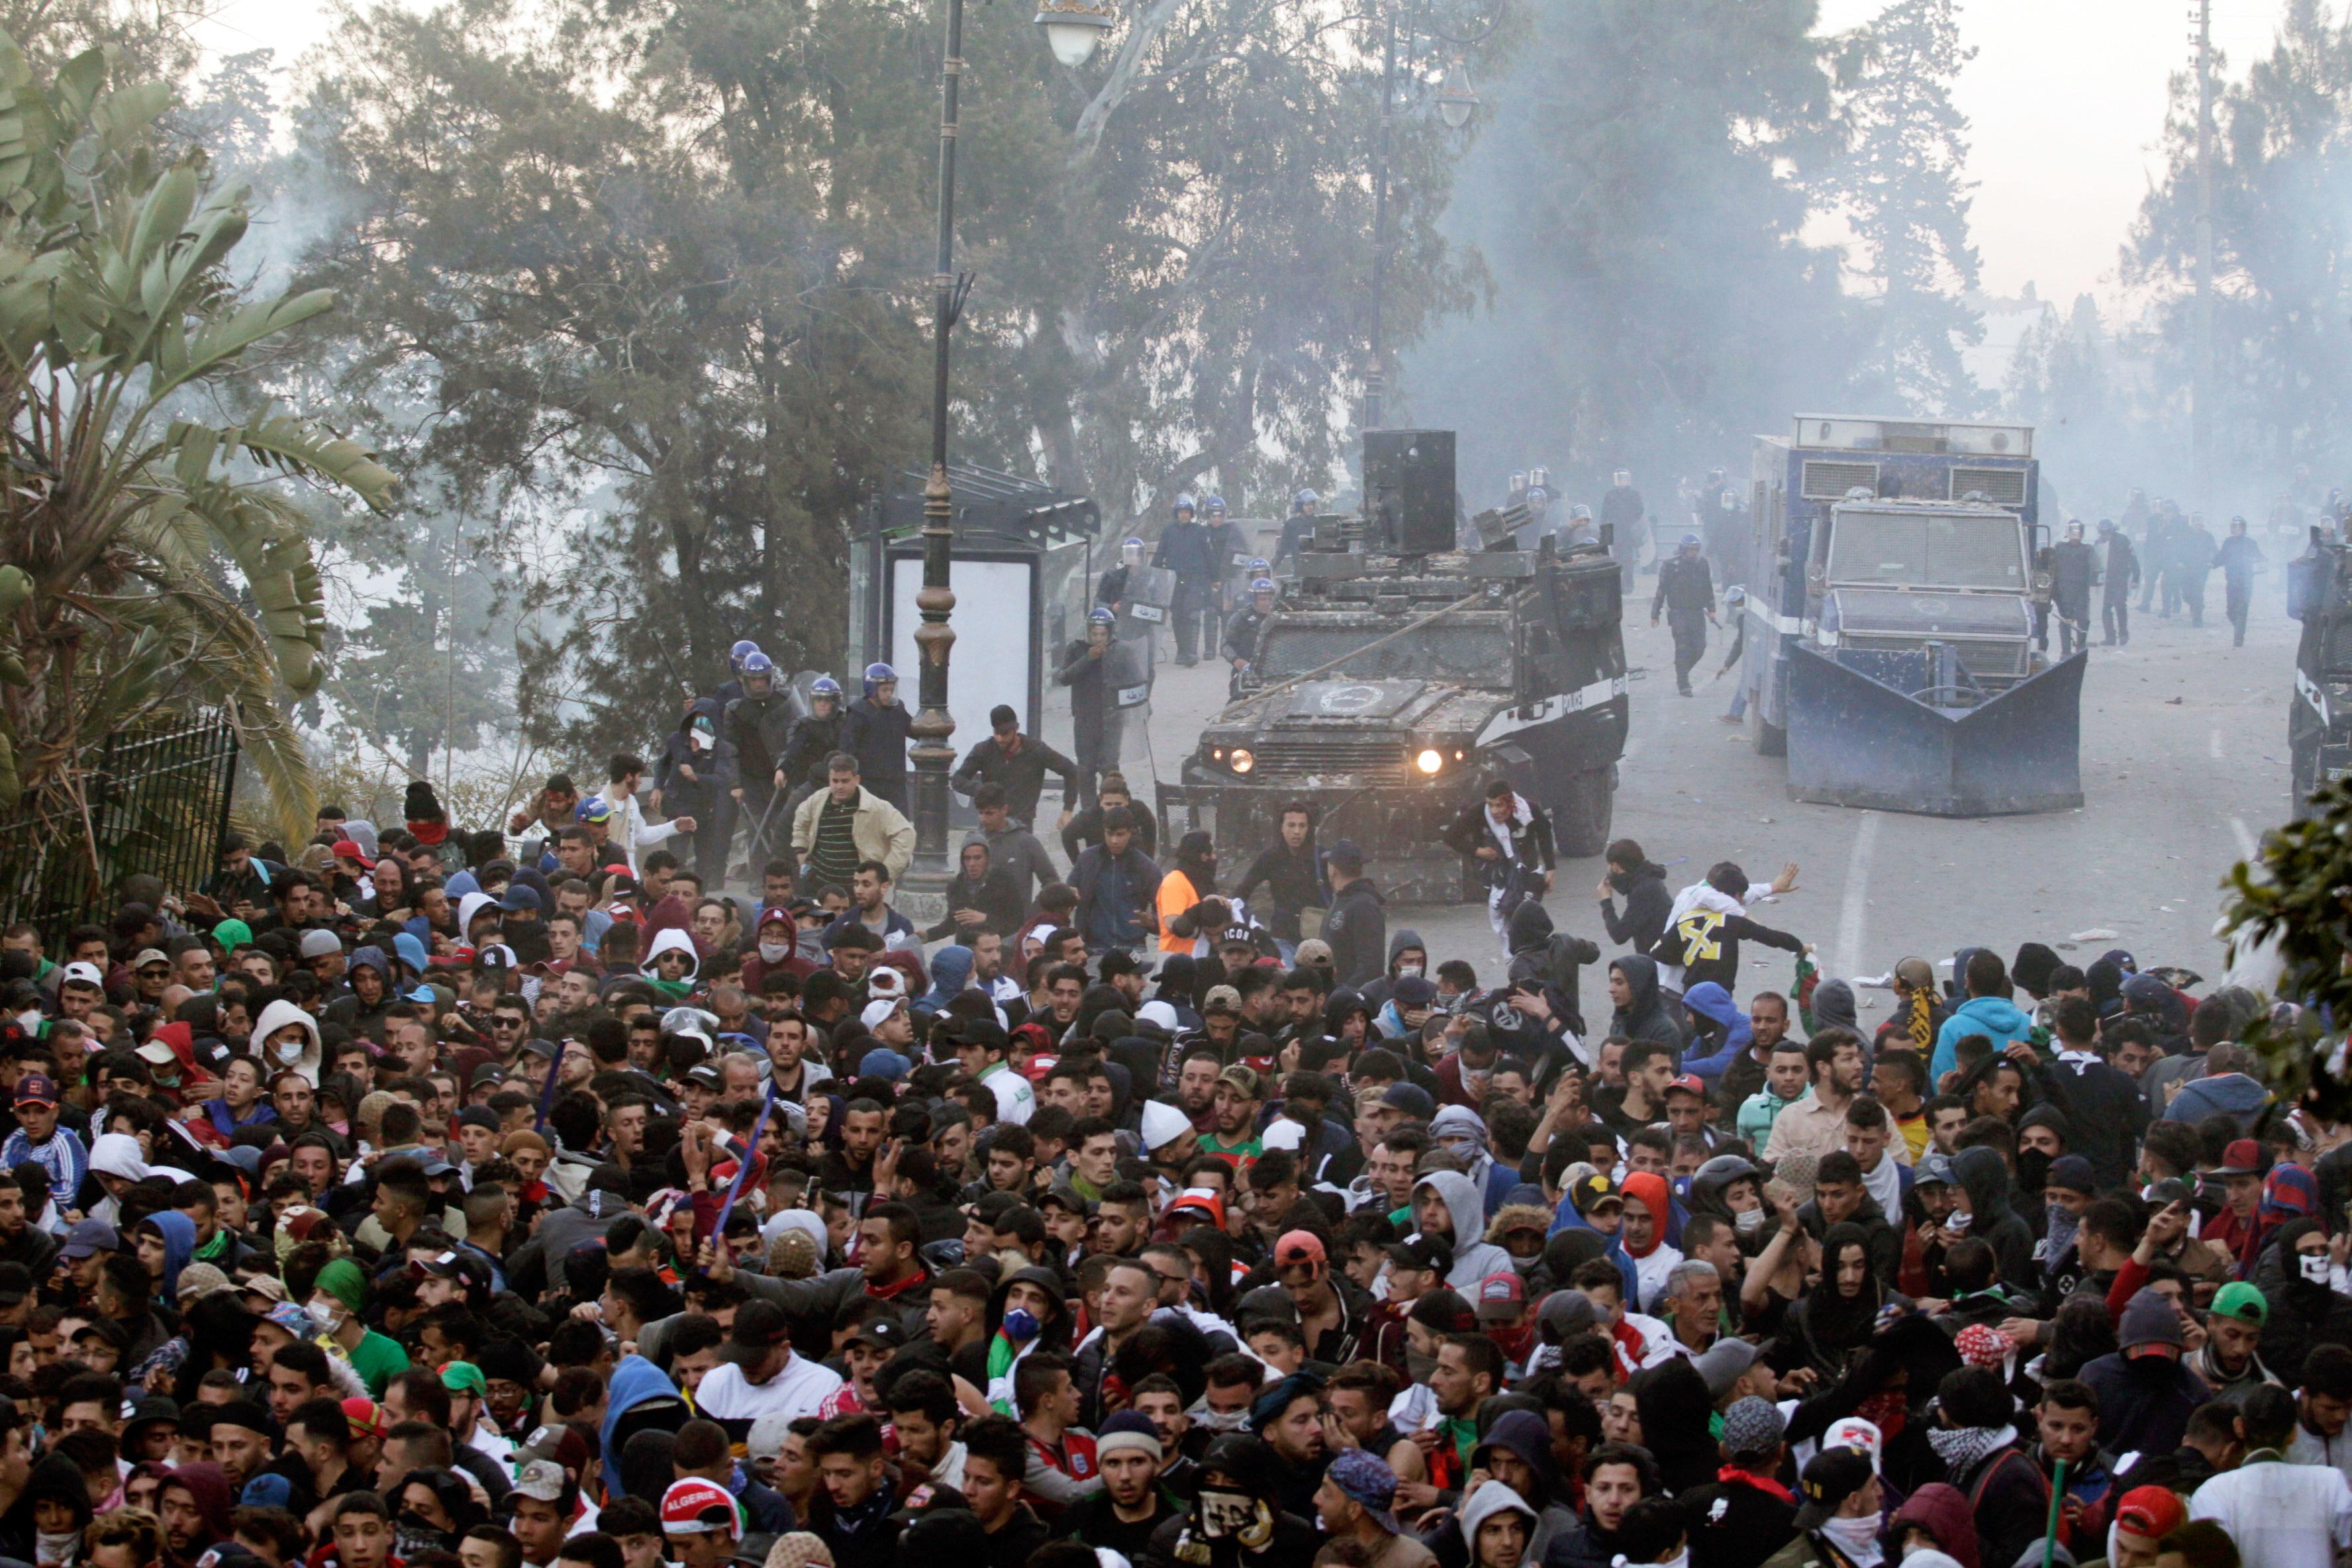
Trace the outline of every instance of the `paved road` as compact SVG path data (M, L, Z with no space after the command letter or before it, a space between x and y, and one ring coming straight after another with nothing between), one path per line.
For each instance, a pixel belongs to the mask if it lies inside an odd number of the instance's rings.
M2212 931L2221 877L2285 811L2285 727L2296 626L2282 616L2273 584L2265 581L2247 647L2232 650L2215 574L2205 628L2137 615L2130 647L2094 647L2084 694L2083 808L2044 816L1953 820L1801 804L1787 798L1782 763L1752 755L1741 728L1717 721L1730 696L1730 677L1685 700L1673 693L1669 635L1639 616L1627 626L1628 658L1635 668L1631 739L1617 800L1614 832L1637 838L1678 888L1719 858L1734 858L1760 879L1790 859L1802 867L1800 889L1757 917L1801 934L1819 947L1829 974L1881 975L1908 953L1943 961L1959 945L1988 942L2006 954L2029 937L2088 958L2120 945L2147 965L2171 962L2217 977L2224 961ZM1156 771L1171 778L1225 691L1223 668L1207 663L1190 670L1163 666L1147 747L1130 732L1126 763L1141 795ZM1439 952L1500 968L1482 909L1392 909L1390 922L1421 929ZM1591 896L1602 868L1593 859L1563 864L1549 905L1563 927L1606 943ZM1786 955L1769 952L1752 961L1751 985L1779 984L1789 977ZM1865 1011L1885 997L1864 990ZM2073 942L2074 932L2116 932ZM1720 661L1719 639L1702 672Z

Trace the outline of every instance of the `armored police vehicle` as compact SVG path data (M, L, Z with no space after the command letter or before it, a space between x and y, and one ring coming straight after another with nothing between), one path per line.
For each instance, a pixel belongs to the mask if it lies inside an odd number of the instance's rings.
M1606 845L1628 709L1619 574L1602 542L1524 552L1512 548L1524 508L1480 514L1473 538L1484 548L1457 549L1450 432L1374 432L1367 440L1368 517L1319 516L1260 634L1238 695L1205 729L1175 784L1161 784L1157 801L1168 840L1193 826L1212 830L1225 858L1245 857L1276 841L1283 806L1302 800L1316 813L1318 843L1354 839L1384 895L1403 901L1455 902L1480 896L1469 862L1442 843L1445 824L1496 774L1550 813L1561 858L1595 856Z
M1741 675L1749 735L1759 755L1787 757L1790 795L1803 800L1955 816L2061 809L2079 805L2079 700L2084 653L2053 663L2035 647L2039 524L2032 427L1804 415L1790 437L1757 438L1749 512L1753 549Z

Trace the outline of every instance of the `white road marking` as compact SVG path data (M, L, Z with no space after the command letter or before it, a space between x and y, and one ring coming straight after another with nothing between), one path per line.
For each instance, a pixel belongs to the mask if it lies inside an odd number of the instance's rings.
M2258 850L2258 843L2242 818L2233 816L2228 821L2240 850L2242 858L2251 861L2256 858Z
M2211 759L2217 761L2223 760L2222 740L2221 731L2217 727L2209 731L2209 754Z
M1841 906L1836 942L1839 975L1850 975L1861 972L1870 866L1880 827L1881 813L1864 810L1854 833Z

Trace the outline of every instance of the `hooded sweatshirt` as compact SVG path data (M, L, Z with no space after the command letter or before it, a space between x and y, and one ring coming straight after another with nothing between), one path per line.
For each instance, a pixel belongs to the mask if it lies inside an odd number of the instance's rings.
M644 979L659 992L676 1000L681 1000L691 992L698 974L698 957L689 932L674 927L660 931L655 935L641 963ZM657 979L653 961L661 953L673 951L684 953L689 963L683 978L676 983Z
M1628 873L1611 872L1608 879L1612 889L1626 900L1622 920L1613 900L1603 900L1600 908L1610 940L1646 955L1665 929L1673 900L1664 886L1664 868L1646 861Z
M1665 929L1651 951L1660 963L1665 983L1681 989L1708 980L1730 988L1738 984L1739 944L1742 939L1792 952L1802 952L1801 940L1748 919L1744 901L1702 880L1679 891L1670 910ZM1770 892L1769 884L1754 884L1744 889L1748 900L1763 898Z
M1630 994L1627 1006L1614 1010L1609 1031L1612 1037L1662 1041L1679 1056L1684 1043L1682 1033L1660 997L1660 967L1651 958L1631 953L1612 960L1609 966L1625 978Z
M1698 1076L1712 1085L1752 1046L1752 1035L1747 1015L1737 1005L1725 987L1710 980L1693 986L1685 994L1684 1005L1696 1018L1703 1018L1721 1028L1720 1045L1706 1056L1687 1055L1682 1064L1683 1072ZM1699 1037L1694 1036L1693 1050L1700 1048Z
M656 1399L677 1397L677 1386L652 1362L635 1353L624 1357L614 1368L609 1383L607 1408L599 1432L604 1479L608 1496L623 1494L622 1445L615 1439L624 1416L636 1407Z
M1929 1071L1930 1088L1940 1082L1943 1075L1957 1069L1957 1047L1959 1039L1972 1034L1988 1036L1997 1053L2012 1042L2028 1040L2032 1031L2032 1018L2004 997L1979 996L1970 998L1956 1009L1938 1032Z
M1473 1456L1473 1468L1486 1468L1485 1451L1494 1448L1503 1448L1516 1456L1533 1476L1530 1491L1519 1500L1538 1513L1527 1552L1527 1562L1541 1563L1551 1538L1574 1531L1578 1515L1563 1498L1552 1458L1550 1431L1546 1417L1528 1410L1510 1410L1496 1419ZM1481 1519L1493 1515L1490 1508L1480 1514Z
M1969 1234L1982 1238L1994 1248L2001 1280L2027 1282L2036 1278L2032 1235L2014 1208L2010 1172L1999 1152L1984 1146L1961 1151L1951 1160L1954 1173L1968 1194L1972 1211Z
M1523 901L1511 916L1508 931L1511 958L1507 978L1512 982L1532 980L1549 984L1566 997L1570 1008L1569 1028L1580 1037L1586 1026L1580 1008L1579 969L1600 961L1601 954L1597 943L1557 931L1551 915L1536 898Z
M1488 1276L1514 1271L1510 1255L1503 1247L1483 1241L1487 1219L1484 1194L1469 1177L1455 1172L1433 1172L1416 1182L1412 1194L1416 1198L1423 1189L1434 1190L1445 1204L1453 1226L1454 1266L1445 1283L1474 1296L1478 1283Z
M298 1058L289 1063L271 1049L271 1059L265 1064L265 1079L289 1066L315 1088L320 1077L322 1050L320 1035L317 1023L309 1013L292 1002L281 999L265 1005L249 1037L257 1051L277 1030L290 1025L300 1025L308 1038Z
M1514 1489L1498 1480L1490 1480L1479 1487L1462 1506L1459 1527L1475 1562L1475 1542L1485 1521L1507 1510L1524 1515L1531 1539L1543 1523L1534 1508ZM1543 1558L1531 1550L1524 1561L1542 1563Z

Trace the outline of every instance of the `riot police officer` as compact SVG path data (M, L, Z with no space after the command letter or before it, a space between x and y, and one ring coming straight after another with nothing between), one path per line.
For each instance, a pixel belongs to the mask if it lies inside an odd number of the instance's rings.
M1262 576L1251 582L1252 603L1234 612L1224 625L1221 653L1231 668L1229 699L1240 695L1244 676L1255 666L1261 631L1275 606L1276 588L1272 580Z
M793 810L807 794L826 784L825 762L832 753L843 750L841 734L843 721L842 686L830 675L822 675L812 683L809 691L810 712L793 725L779 768L779 785L793 792L788 805Z
M1220 627L1229 601L1228 588L1246 584L1251 563L1250 542L1242 526L1231 519L1224 499L1213 493L1202 501L1202 514L1216 564L1218 591L1216 609Z
M1712 574L1701 552L1701 541L1696 533L1684 534L1678 552L1659 565L1656 588L1652 607L1652 626L1657 625L1662 612L1667 616L1674 640L1676 679L1679 695L1692 696L1689 674L1705 655L1706 625L1716 621Z
M739 673L744 694L725 705L725 732L737 751L739 781L732 794L742 807L753 834L746 852L755 868L779 837L772 816L776 795L788 784L782 762L794 727L789 697L778 688L773 662L756 649L744 657Z
M1514 533L1514 548L1523 552L1535 552L1540 548L1541 542L1550 530L1547 518L1550 499L1549 491L1540 485L1530 483L1519 497L1529 514L1527 521L1519 525Z
M898 676L889 664L877 661L865 668L863 698L846 710L842 735L843 750L858 759L862 786L903 812L908 809L908 749L912 714L898 698Z
M2065 539L2052 551L2052 595L2054 613L2059 622L2062 658L2086 646L2091 590L2098 579L2098 558L2085 540L2080 521L2069 521Z
M1188 668L1197 664L1205 617L1214 615L1218 571L1209 530L1197 520L1195 502L1188 492L1175 497L1171 522L1162 534L1152 565L1170 571L1175 577L1175 588L1169 616L1173 624L1177 663Z
M1055 679L1071 690L1074 749L1083 805L1092 805L1100 774L1119 769L1123 721L1113 668L1116 617L1108 608L1097 607L1088 613L1084 639L1068 643Z
M1122 541L1118 563L1106 570L1100 577L1095 597L1096 604L1111 609L1115 614L1122 608L1127 595L1130 574L1143 563L1144 542L1140 537L1129 536Z

